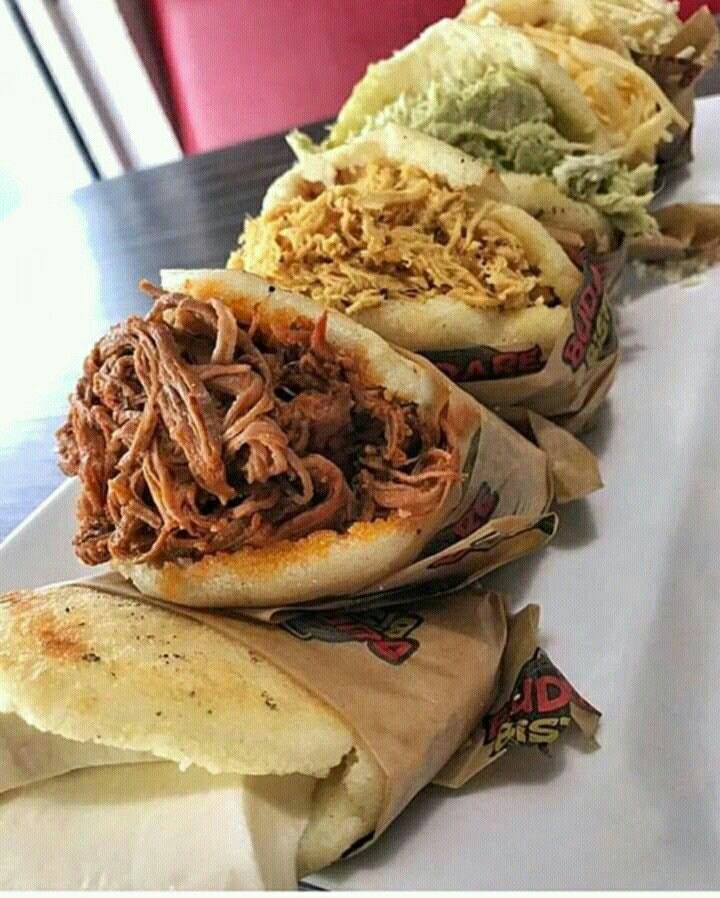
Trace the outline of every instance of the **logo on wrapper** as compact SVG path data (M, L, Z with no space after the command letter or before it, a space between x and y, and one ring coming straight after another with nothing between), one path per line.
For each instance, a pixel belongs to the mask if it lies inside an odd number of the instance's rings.
M584 364L588 365L609 355L615 348L616 342L609 303L604 299L609 278L609 264L598 258L592 260L586 254L583 260L583 285L571 302L571 307L573 322L573 331L568 337L563 347L562 358L574 373Z
M281 626L294 636L304 640L316 639L327 643L364 643L372 653L381 660L394 666L400 665L409 659L419 647L420 643L416 638L409 636L424 622L421 615L377 609L361 613L332 612L328 613L300 613L283 622Z
M510 699L497 711L484 719L481 726L484 730L483 742L489 749L489 758L493 759L506 752L511 745L530 745L544 749L558 739L562 731L571 724L573 706L599 716L599 712L577 693L574 688L541 648L537 648L533 656L521 668Z
M491 518L499 502L499 493L491 487L488 482L483 481L480 486L476 497L470 509L452 527L452 531L457 538L464 539L486 524Z
M432 570L455 565L462 563L468 556L477 553L490 552L498 545L508 539L508 534L499 532L495 529L490 529L471 541L460 541L458 548L444 552L428 564L428 570ZM535 532L550 537L554 536L557 520L555 514L548 514L529 526L514 533L512 538L516 538Z
M536 373L544 367L544 360L540 346L536 345L530 348L519 351L499 351L489 346L479 346L467 349L425 352L422 354L437 366L448 378L457 383L485 380L494 380Z

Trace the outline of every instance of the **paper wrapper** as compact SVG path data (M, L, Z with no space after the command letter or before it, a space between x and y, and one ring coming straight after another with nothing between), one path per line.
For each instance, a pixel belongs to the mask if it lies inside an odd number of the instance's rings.
M635 62L651 76L688 122L690 126L686 131L675 130L674 139L670 142L662 144L658 151L657 158L660 171L684 165L692 159L692 125L694 118L695 87L700 77L714 64L718 48L718 29L713 16L707 7L703 7L687 20L672 40L662 48L662 52L656 55L634 54Z
M457 418L468 423L460 437L461 457L465 459L464 477L457 501L449 516L415 562L387 577L362 593L278 607L241 609L244 615L268 621L278 621L297 608L321 610L346 607L363 608L390 605L446 593L473 582L489 572L546 544L556 532L557 518L549 509L554 497L552 463L546 454L485 408L471 402L460 390L454 389L450 401L464 408ZM117 577L99 581L106 588L124 595L124 587ZM428 361L415 358L430 369Z
M402 609L382 609L360 612L297 613L276 627L210 612L175 610L203 623L272 663L338 713L356 733L358 743L370 752L385 775L383 801L374 832L350 850L356 850L378 837L421 789L438 776L441 783L459 786L514 744L545 748L554 742L574 718L588 736L594 734L600 714L585 703L538 648L537 627L539 609L532 605L508 621L503 597L494 592L466 589L451 602L425 601Z
M424 354L447 375L486 406L512 422L530 411L551 421L573 433L579 433L587 427L612 385L618 362L618 346L611 305L610 295L622 268L626 252L623 247L602 255L584 252L578 261L583 273L582 285L572 300L564 323L548 359L544 363L539 345L506 352L483 346ZM559 461L567 467L571 458L560 456ZM598 477L596 466L587 483ZM578 469L575 479L579 482L584 470Z
M660 235L632 239L628 246L628 253L630 258L651 263L664 263L678 261L698 262L698 268L720 262L720 204L672 204L654 213L660 229Z
M113 766L75 768L65 775L45 779L4 798L0 804L0 890L62 890L71 893L93 891L157 891L294 890L297 886L297 845L308 822L314 784L310 778L297 775L281 777L244 777L236 775L214 775L195 767L181 773L173 763L128 763L127 758ZM36 750L38 731L26 741L26 754ZM0 755L5 755L2 744L8 722L0 718ZM56 737L55 742L71 751L79 745Z
M458 789L513 747L535 747L546 751L574 721L586 739L594 742L600 716L599 712L583 699L538 644L539 606L529 605L511 620L496 699L490 711L482 719L469 738L434 779L435 784Z

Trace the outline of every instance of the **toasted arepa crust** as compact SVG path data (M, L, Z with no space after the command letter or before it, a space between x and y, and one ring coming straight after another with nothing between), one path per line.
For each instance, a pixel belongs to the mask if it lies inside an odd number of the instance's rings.
M275 542L261 548L244 547L234 552L211 555L191 564L167 562L161 566L113 561L113 567L146 595L183 605L197 607L260 607L302 603L326 596L351 594L362 590L413 561L423 543L436 530L446 511L444 505L431 516L420 519L392 517L372 522L357 522L341 534L328 530L317 531L299 540Z
M418 328L415 303L407 300L396 300L384 307L363 309L354 316L356 321L381 334L388 340L416 352L444 351L481 346L487 346L500 350L519 350L538 345L545 359L550 353L567 314L566 306L547 307L543 306L505 312L492 309L482 310L481 314L460 300L447 297L434 297L423 303L422 328Z
M0 712L15 713L37 729L78 741L90 741L132 751L148 752L184 765L195 763L213 772L264 774L304 773L316 777L326 776L353 747L353 733L336 713L262 658L191 618L125 598L105 597L89 587L67 586L43 590L11 592L0 597ZM123 696L133 696L129 705Z
M280 775L299 773L317 778L310 821L299 848L298 864L304 874L333 862L354 842L371 831L378 819L384 790L384 773L339 714L260 655L194 619L131 599L105 596L86 586L63 586L7 593L0 597L0 713L16 714L35 729L79 742L91 742L131 752L147 752L184 766L193 764L217 774Z

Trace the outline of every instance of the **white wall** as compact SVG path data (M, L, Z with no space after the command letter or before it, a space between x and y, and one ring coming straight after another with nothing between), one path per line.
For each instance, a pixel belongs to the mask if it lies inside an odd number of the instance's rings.
M132 170L172 161L182 156L181 147L114 1L108 0L17 0L22 12L103 176L108 177Z
M75 189L91 182L92 176L73 140L58 109L5 4L0 2L0 121L0 220L24 204L68 194Z

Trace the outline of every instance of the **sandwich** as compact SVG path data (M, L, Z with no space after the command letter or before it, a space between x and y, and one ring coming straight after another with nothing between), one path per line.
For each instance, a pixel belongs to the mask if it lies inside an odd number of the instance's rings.
M371 829L379 816L384 777L377 763L335 711L257 653L188 617L128 599L113 599L84 587L62 587L50 590L9 594L0 600L0 710L17 724L18 718L35 729L77 744L77 767L128 764L140 769L159 759L213 774L222 781L232 775L238 792L243 786L242 777L311 777L315 792L311 814L299 848L299 875L326 866ZM184 781L194 782L190 771L182 775L176 767L175 790L182 790ZM124 774L125 788L131 789L136 775L129 766ZM80 643L92 648L93 662L84 662ZM153 780L145 778L148 799L154 794ZM74 767L70 746L64 750L70 768ZM93 763L90 753L94 742L99 759ZM52 650L51 637L61 649ZM161 658L165 648L170 662Z
M570 36L605 47L622 55L639 54L658 55L675 37L683 26L678 14L679 3L668 0L525 0L521 3L510 0L468 0L459 18L475 23L483 19L526 29L530 33L537 28L547 30L566 38Z
M630 72L636 78L637 70L629 67L633 62L652 78L687 123L691 123L694 116L695 83L714 62L718 46L718 28L708 6L701 7L683 23L678 16L678 4L667 0L532 0L518 4L510 0L469 0L460 14L461 19L472 23L496 26L504 24L518 28L540 45L566 60L562 63L570 72L593 54L587 45L596 45L599 51L597 61L600 65L595 78L598 96L606 95L606 113L598 113L608 121L612 105L622 110L622 95L630 81ZM671 129L672 141L665 140L657 147L656 162L666 168L682 165L691 160L691 131L677 119ZM624 57L628 66L628 79L623 79L621 67L614 56ZM630 115L625 131L633 131L633 119ZM617 69L615 94L611 71ZM644 235L636 234L631 236L658 237L649 230ZM589 93L590 104L597 103Z
M686 122L650 77L624 57L602 47L543 31L540 40L515 28L479 25L457 20L441 20L389 59L371 65L341 110L324 145L330 149L371 132L391 121L446 141L471 156L491 162L501 173L513 201L520 204L542 184L541 208L552 211L554 199L569 198L608 218L614 227L626 233L639 233L655 227L646 208L651 199L655 172L653 164L658 145L671 137L671 126L686 127ZM296 152L307 153L314 148L307 138L296 135L291 139Z
M672 127L686 131L688 123L652 78L627 55L594 43L544 27L528 27L524 33L540 49L552 57L577 85L600 124L604 139L630 163L653 163L661 144L672 139ZM464 21L471 25L481 25L487 21L480 10L471 7L465 11Z
M299 625L287 629L209 614L177 612L135 599L111 597L88 586L75 585L11 592L0 597L0 755L8 727L43 756L34 757L36 785L2 795L0 832L9 818L23 820L23 805L41 833L45 814L68 825L67 839L44 846L49 869L60 868L56 880L43 869L28 871L22 856L4 856L0 871L3 887L39 884L56 889L77 881L145 887L167 875L166 888L188 872L183 859L174 868L166 859L212 840L212 848L191 881L196 887L232 873L211 867L243 825L243 794L257 789L276 810L258 832L254 852L266 858L275 854L292 864L284 885L291 889L296 877L321 868L387 825L460 747L496 695L507 630L504 606L499 596L467 591L445 603L347 620L344 630L320 619L316 638L298 639ZM117 814L121 839L128 826L127 800L135 805L133 818L145 833L159 801L174 796L172 819L158 837L164 841L159 872L151 858L158 845L137 842L128 873L117 867L126 845L113 842ZM101 824L110 837L108 869L82 849L93 837L82 828ZM405 645L404 655L388 655L393 645ZM13 832L11 841L22 845L25 832ZM225 791L237 796L223 805L218 799ZM29 785L22 768L17 782L8 785ZM281 812L296 807L289 821Z
M298 164L269 187L260 217L246 221L239 248L230 256L228 266L254 273L281 287L298 291L328 308L339 311L405 349L424 352L482 346L503 350L537 346L547 358L582 276L554 236L528 213L502 200L508 197L487 165L434 138L391 124L339 147L303 156Z
M310 601L319 597L354 594L415 560L463 497L466 464L475 462L470 443L479 426L482 408L423 360L403 354L344 314L238 271L163 271L161 287L143 284L154 303L147 317L134 316L113 328L92 348L71 398L68 419L57 434L62 471L80 480L75 551L88 565L110 564L145 594L168 601L197 606L270 605Z

